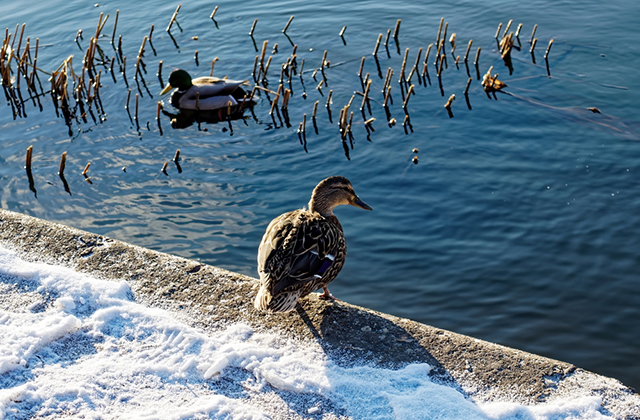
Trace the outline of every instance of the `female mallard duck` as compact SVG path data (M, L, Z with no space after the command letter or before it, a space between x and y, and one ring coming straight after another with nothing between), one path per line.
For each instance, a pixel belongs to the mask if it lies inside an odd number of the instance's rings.
M193 79L186 71L178 69L171 72L167 84L161 92L161 95L168 93L172 88L176 88L173 92L170 100L172 105L179 109L202 110L214 110L224 108L231 102L231 106L238 106L238 101L242 102L245 92L240 86L246 83L246 81L237 81L212 77L201 77Z
M333 208L339 205L352 205L367 210L373 210L357 196L349 180L341 176L332 176L320 182L313 191L308 210L297 210L286 213L276 218L268 225L258 250L258 269L260 277L260 288L254 302L256 309L277 312L289 312L295 307L299 298L303 297L320 288L325 292L318 297L326 299L335 299L328 290L328 285L337 275L343 266L346 256L346 242L341 225L333 212Z

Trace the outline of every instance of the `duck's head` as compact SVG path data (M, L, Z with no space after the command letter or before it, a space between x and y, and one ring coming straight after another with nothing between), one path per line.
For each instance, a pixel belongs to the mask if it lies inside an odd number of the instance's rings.
M314 189L309 205L309 210L317 212L324 216L333 216L333 208L339 205L352 205L367 210L372 210L372 208L359 198L355 192L350 182L347 178L340 176L332 176L321 181Z
M184 70L178 69L172 71L169 76L168 83L161 92L160 94L163 95L169 92L171 89L176 88L180 91L188 90L193 85L191 76Z

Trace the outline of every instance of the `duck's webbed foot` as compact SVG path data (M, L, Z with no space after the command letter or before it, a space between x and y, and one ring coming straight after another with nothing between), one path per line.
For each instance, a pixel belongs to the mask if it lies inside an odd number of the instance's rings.
M332 295L329 291L328 287L324 285L323 289L323 293L318 295L318 298L323 300L340 301L342 301L341 300Z

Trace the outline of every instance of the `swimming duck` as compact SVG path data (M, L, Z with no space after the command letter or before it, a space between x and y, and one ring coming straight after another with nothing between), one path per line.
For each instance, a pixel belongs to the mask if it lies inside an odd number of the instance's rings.
M337 299L329 293L328 285L337 275L343 266L346 256L346 242L341 225L332 210L339 205L351 205L367 210L373 209L357 196L349 180L341 176L332 176L320 182L313 191L308 209L296 210L280 215L269 224L260 244L257 257L260 280L260 288L253 304L259 310L267 310L273 312L287 312L293 310L299 299L322 287L323 293L318 296L324 299Z
M231 102L231 106L237 106L238 102L242 102L245 92L240 86L248 82L245 81L238 81L213 77L199 77L194 79L184 70L177 69L171 72L167 84L161 92L161 96L167 93L173 88L175 88L170 99L172 105L179 109L204 110L214 110L224 108Z

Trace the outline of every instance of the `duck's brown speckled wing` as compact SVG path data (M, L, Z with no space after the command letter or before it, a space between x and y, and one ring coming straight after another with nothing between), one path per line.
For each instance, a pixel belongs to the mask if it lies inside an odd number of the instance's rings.
M316 213L299 210L280 215L270 223L261 242L258 253L258 270L260 275L262 292L268 292L270 303L266 303L268 310L291 310L297 299L327 284L334 279L342 267L346 256L346 242L340 225L335 217L325 218Z

